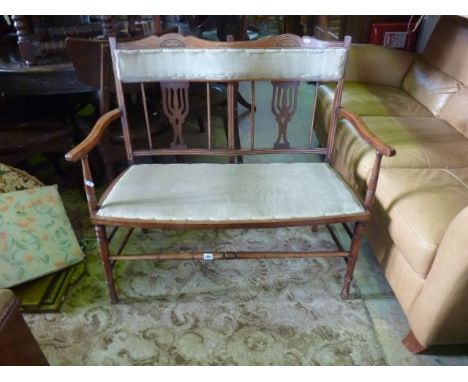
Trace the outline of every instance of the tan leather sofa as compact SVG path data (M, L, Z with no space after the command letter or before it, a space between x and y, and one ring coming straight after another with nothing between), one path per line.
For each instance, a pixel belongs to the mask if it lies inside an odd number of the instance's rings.
M371 45L353 45L349 58L342 106L356 113L374 133L397 150L396 157L383 159L373 216L368 229L368 238L372 249L383 268L386 276L408 319L411 330L404 342L410 351L421 351L430 345L441 344L468 343L468 19L454 16L442 16L439 21L422 55ZM368 178L374 155L346 121L341 120L336 139L336 152L333 162L345 179L361 191ZM320 141L325 140L334 89L326 85L319 88L318 115L315 128Z

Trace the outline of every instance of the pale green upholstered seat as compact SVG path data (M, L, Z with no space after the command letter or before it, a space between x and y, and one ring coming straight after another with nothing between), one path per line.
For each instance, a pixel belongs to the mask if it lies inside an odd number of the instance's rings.
M287 219L303 219L319 217L328 217L346 214L361 214L365 212L363 205L340 176L327 163L258 163L254 164L144 164L131 166L118 181L102 203L101 207L97 213L97 217L132 219L156 221L206 221L221 222Z

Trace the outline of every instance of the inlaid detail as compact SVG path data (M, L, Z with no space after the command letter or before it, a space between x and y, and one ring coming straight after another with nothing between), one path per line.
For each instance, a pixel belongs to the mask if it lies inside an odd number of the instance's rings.
M273 89L271 108L278 124L278 137L273 147L276 149L289 148L290 146L287 137L287 130L288 124L297 109L297 99L298 89L300 82L298 81L272 81Z
M288 36L281 39L277 43L275 46L278 47L302 47L302 40L298 37Z
M179 39L175 38L168 38L160 43L160 48L172 48L185 47L185 43Z
M164 112L169 121L173 130L173 140L171 144L171 149L184 149L187 147L184 141L183 136L182 128L189 111L189 103L188 94L189 82L161 82L162 100Z

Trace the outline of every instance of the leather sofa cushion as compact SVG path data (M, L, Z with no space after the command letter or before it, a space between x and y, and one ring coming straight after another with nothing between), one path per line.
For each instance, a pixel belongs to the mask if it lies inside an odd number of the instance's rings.
M462 63L468 62L468 19L463 17L455 16L442 16L436 26L422 55L422 59L426 62L452 77L458 80L466 86L468 86L468 65Z
M431 111L434 116L438 117L443 107L447 102L459 89L461 85L458 81L452 78L446 74L427 64L422 61L418 60L411 68L403 80L403 88L412 96Z
M370 117L361 117L370 130L385 142L396 149L397 155L390 158L384 157L382 161L382 168L442 168L449 167L453 168L468 167L468 157L467 152L468 140L456 130L443 120L435 118L391 117ZM371 170L375 156L374 150L363 140L358 135L348 121L342 119L337 132L333 164L346 180L359 189L363 187Z
M402 116L431 117L432 113L404 90L400 88L385 86L356 83L345 83L342 99L341 106L361 116ZM317 103L317 113L323 117L323 121L328 121L331 115L335 86L330 84L326 84L319 87ZM328 132L328 126L326 128Z
M462 134L468 139L468 87L461 87L460 91L453 96L442 110L440 117L445 120L449 123Z
M376 208L382 209L386 214L382 215L382 219L388 219L382 223L388 227L388 231L393 241L414 271L422 277L426 276L429 271L435 256L436 251L449 224L460 211L468 205L468 168L454 169L388 169L382 169L376 194Z

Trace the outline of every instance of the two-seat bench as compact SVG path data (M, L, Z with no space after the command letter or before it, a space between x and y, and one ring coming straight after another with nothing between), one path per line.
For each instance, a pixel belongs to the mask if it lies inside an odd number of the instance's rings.
M158 38L153 36L137 41L117 43L115 39L110 39L119 108L102 116L86 139L65 156L73 162L81 158L91 220L95 226L112 303L117 302L111 264L117 260L201 259L234 259L325 256L346 258L348 264L341 294L347 297L365 225L369 219L382 155L394 155L394 150L373 136L359 118L339 108L350 37L343 42L326 42L307 37L284 35L253 41L220 43L172 34ZM192 253L124 255L122 251L134 228L156 229L251 228L310 226L348 222L354 225L350 249L346 250L337 242L337 251L319 252L217 252L209 248L203 253ZM312 147L313 117L307 141L300 147L291 147L288 138L288 125L297 108L300 80L316 86L321 82L336 82L337 88L327 147ZM366 195L361 199L329 164L333 151L336 123L342 117L349 119L358 132L376 151L376 158ZM101 138L107 126L120 117L129 166L108 188L98 203L87 155ZM189 95L191 81L206 83L207 125L206 147L189 147L184 138L184 123L190 112ZM255 144L256 81L272 81L271 109L277 123L277 132L270 148L258 148ZM169 148L160 148L151 136L145 88L156 81L161 89L163 109L172 127L173 139ZM132 145L132 130L127 113L122 86L128 83L140 83L143 102L142 111L148 133L148 147L135 149ZM213 148L209 83L223 83L227 89L227 113L228 127L226 148ZM250 148L237 147L234 139L237 126L236 98L240 81L251 83ZM286 153L323 156L325 161L316 163L233 163L239 156ZM191 156L222 156L230 158L231 163L219 164L211 163L135 164L140 157L156 158L160 156L186 157ZM116 254L110 254L109 243L118 227L128 227L129 231ZM312 115L315 111L315 99L310 99ZM106 226L115 227L110 233L106 233Z

